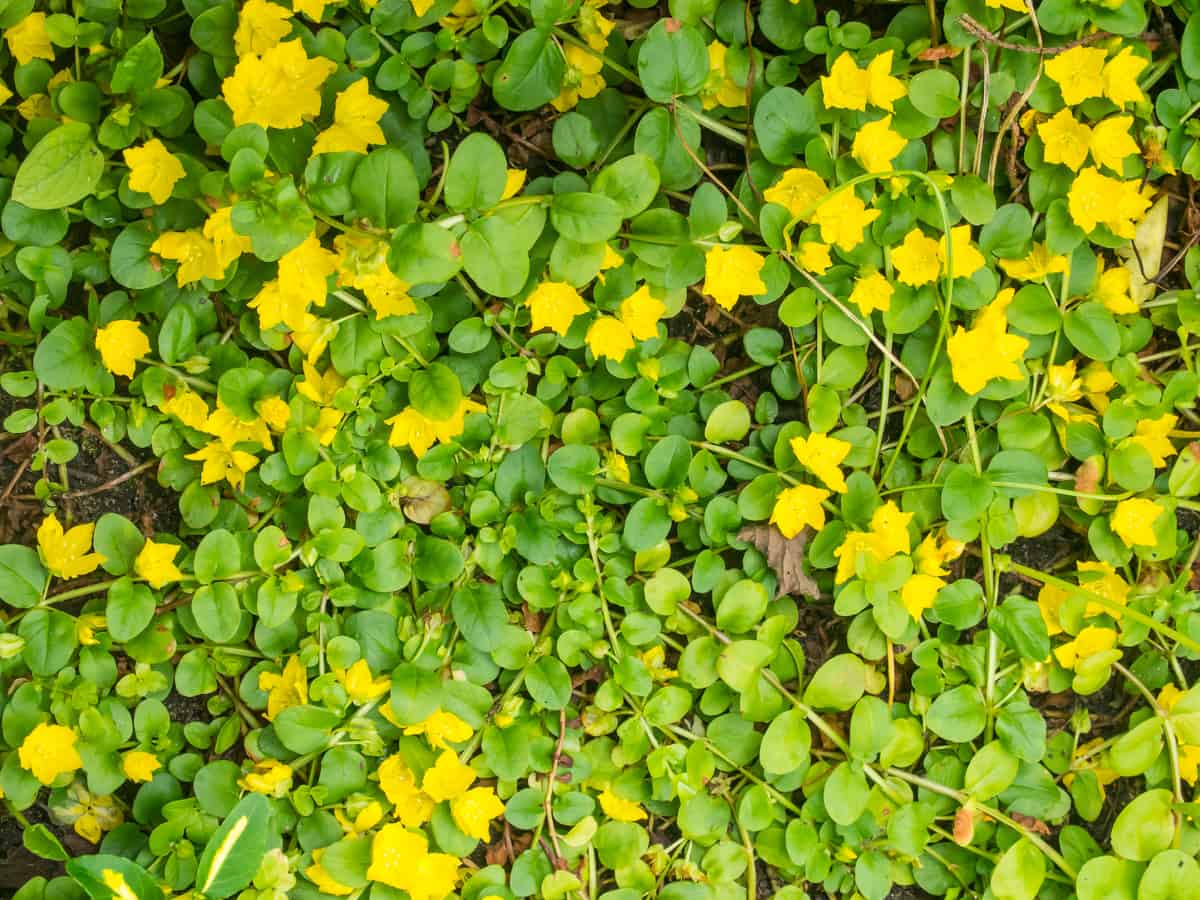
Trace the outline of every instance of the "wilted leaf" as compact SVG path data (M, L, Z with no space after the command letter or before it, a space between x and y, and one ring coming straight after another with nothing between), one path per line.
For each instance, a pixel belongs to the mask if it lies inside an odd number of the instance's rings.
M804 529L792 539L787 539L772 524L759 524L745 527L738 534L739 540L749 542L766 555L768 563L775 573L779 581L777 596L788 594L794 595L798 594L814 599L820 599L820 589L814 580L803 571L804 552L811 533L810 529Z

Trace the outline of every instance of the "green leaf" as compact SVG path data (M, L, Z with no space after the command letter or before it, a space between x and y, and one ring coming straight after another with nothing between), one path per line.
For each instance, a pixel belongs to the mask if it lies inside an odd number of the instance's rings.
M61 862L70 859L69 855L53 832L44 824L38 823L24 828L22 834L22 842L25 848L34 854L42 858Z
M767 728L760 747L760 762L767 773L784 774L797 769L809 762L812 738L811 729L804 714L798 710L792 709L784 712L774 718Z
M155 36L151 31L128 50L114 68L111 80L112 93L142 92L154 87L164 70L163 58Z
M606 195L579 191L555 195L551 204L550 217L552 226L563 236L578 243L597 243L606 241L616 235L622 220L621 206L613 199Z
M682 24L675 20L660 20L650 30L638 53L638 72L643 90L648 98L658 103L671 103L676 97L689 96L698 92L707 80L709 69L707 47L701 32L691 25Z
M983 731L986 717L983 701L978 689L969 685L962 685L938 696L930 707L926 717L926 722L929 729L947 741L962 743L972 740Z
M72 205L92 193L103 174L104 156L93 141L90 126L79 122L69 122L56 128L40 140L22 162L13 183L12 199L32 209L45 210L58 209Z
M803 699L805 703L819 710L845 711L851 708L866 691L866 668L861 659L853 654L845 653L833 656L819 668L805 689Z
M34 371L45 386L53 390L75 390L99 387L103 385L106 374L94 345L94 329L84 318L72 318L58 325L39 343L34 355Z
M36 551L27 547L9 544L0 546L0 601L16 608L29 608L35 606L39 601L47 583L48 574L44 568Z
M350 182L350 189L358 214L381 228L394 228L413 220L419 200L419 185L415 170L408 156L396 146L373 150L357 164Z
M843 762L836 766L824 784L823 796L826 809L834 823L844 826L852 825L866 810L870 792L864 775L851 762Z
M492 216L472 224L462 236L461 245L464 267L467 273L484 292L497 297L511 297L519 293L528 280L530 259L526 248L519 243L510 224L501 217Z
M992 741L984 746L975 754L967 768L964 785L964 790L976 800L985 801L1001 793L1011 785L1019 771L1019 760L1006 749L1000 741Z
M463 262L461 249L451 233L445 229L433 224L411 224L398 229L392 238L388 260L389 266L397 276L410 284L441 283L448 281L461 269Z
M1041 850L1027 839L1023 838L1010 847L1000 859L993 871L990 881L990 889L997 900L1035 900L1045 879L1046 859Z
M503 194L507 175L507 162L503 151L498 143L488 135L477 132L468 136L456 149L452 156L447 170L444 191L445 202L450 209L457 211L472 209L486 209L496 204Z
M441 363L435 363L414 373L409 383L409 403L424 415L435 420L442 421L450 419L457 412L463 396L461 384L457 375L448 367Z
M518 112L533 110L549 102L558 94L566 69L566 62L562 52L552 39L550 28L538 28L524 32L512 43L496 73L492 86L494 98L504 108Z
M245 888L253 878L270 845L272 831L270 826L271 812L269 803L262 794L252 793L242 799L208 841L199 862L195 880L196 888L209 898L220 900Z
M817 110L813 101L793 88L781 86L770 89L757 103L754 113L754 133L767 160L777 165L786 166L792 164L795 156L802 154L809 141L818 134Z
M658 191L660 183L658 168L647 154L633 153L604 168L593 183L593 191L607 196L617 202L622 218L631 218L649 207Z
M67 862L66 869L71 878L94 900L126 900L130 895L142 900L162 900L163 896L156 879L140 866L124 857L102 854L77 857ZM113 881L119 887L124 886L124 893L119 893L114 888Z
M127 519L123 516L112 513L106 513L97 520L94 533L94 549L105 557L103 567L111 575L124 575L132 569L136 558L145 543L145 539L140 531Z

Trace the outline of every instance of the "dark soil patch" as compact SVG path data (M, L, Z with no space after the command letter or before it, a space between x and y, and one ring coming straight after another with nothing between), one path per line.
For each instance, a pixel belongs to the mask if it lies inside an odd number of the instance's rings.
M170 715L172 722L182 725L192 722L209 722L212 718L208 710L206 696L187 697L173 691L166 699L164 703Z

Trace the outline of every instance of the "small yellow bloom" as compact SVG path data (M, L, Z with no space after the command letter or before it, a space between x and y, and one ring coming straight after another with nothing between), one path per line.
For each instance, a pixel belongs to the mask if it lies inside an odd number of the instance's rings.
M411 406L385 421L393 427L388 442L393 447L409 447L419 459L437 442L449 443L464 431L466 415L471 412L484 412L486 408L482 404L464 397L456 411L448 420L437 420L427 417Z
M1068 192L1068 211L1073 222L1086 232L1091 233L1098 225L1103 224L1119 237L1133 238L1136 231L1135 220L1140 220L1150 205L1150 201L1143 192L1136 181L1124 181L1103 175L1094 167L1087 167L1077 176Z
M1122 617L1121 607L1127 605L1130 586L1107 562L1092 562L1078 562L1077 567L1079 585L1088 592L1108 600L1119 608L1115 610L1100 602L1089 600L1083 614L1087 617L1106 614L1118 619Z
M907 146L908 141L891 128L892 118L890 114L880 119L864 125L855 136L851 150L853 156L867 173L876 173L891 172L893 168L893 161Z
M420 790L410 769L399 755L393 755L384 760L380 765L378 771L380 786L388 800L394 806L394 815L404 825L410 827L418 827L429 820L433 813L435 804L431 798Z
M875 311L888 311L894 291L894 287L880 271L874 270L856 279L854 286L849 297L850 302L854 303L864 316L869 316Z
M830 496L829 491L810 485L801 484L782 490L776 499L770 519L770 524L776 525L783 536L790 540L798 534L807 526L818 532L825 526L826 518L822 502Z
M1110 116L1096 125L1092 131L1089 148L1092 157L1099 167L1109 169L1120 175L1124 173L1124 165L1126 158L1139 153L1139 148L1129 132L1133 122L1133 117L1129 115Z
M354 889L339 882L331 876L320 862L327 848L322 847L314 850L312 854L313 863L302 871L304 875L321 893L333 896L345 896L353 893ZM294 0L298 4L305 0ZM323 7L323 2L319 5Z
M439 709L421 722L404 728L405 735L424 735L432 747L441 750L448 750L450 743L460 744L470 739L473 733L471 726L455 714Z
M844 50L835 61L828 76L821 76L820 81L824 103L827 108L837 108L861 111L866 109L870 87L870 77L867 71L859 68L849 53Z
M477 777L474 769L458 760L458 756L451 750L445 750L440 755L433 766L425 772L422 782L422 790L436 802L453 799L465 793Z
M1169 439L1170 432L1174 430L1178 422L1178 416L1168 413L1153 419L1140 419L1135 427L1134 434L1126 439L1129 443L1140 445L1149 453L1156 469L1165 466L1167 459L1178 452Z
M502 200L514 197L521 191L526 182L527 173L525 169L513 168L508 168L506 174L506 180L504 189L501 198Z
M873 105L883 109L888 112L892 112L895 101L905 96L907 92L903 83L891 74L894 52L887 50L872 59L867 68L868 78L868 101Z
M939 241L938 254L942 264L942 273L947 273L948 265L952 262L953 271L948 273L953 278L968 278L985 265L985 260L982 254L971 242L971 232L969 224L951 228L949 245L952 251L952 260L947 251L947 241L945 236Z
M293 771L291 767L272 759L265 759L256 763L251 771L246 773L239 781L240 786L252 792L275 797L283 797L291 790Z
M206 485L226 480L233 486L239 489L244 485L245 475L258 464L258 459L252 454L241 450L231 449L219 440L211 442L201 449L185 456L186 459L202 462L201 483Z
M459 859L445 853L428 853L428 841L423 835L408 830L402 824L394 823L385 826L376 833L372 841L370 866L367 871L367 878L406 892L412 900L441 900L453 892L458 880Z
M278 45L281 40L291 32L290 11L284 6L265 0L247 0L240 10L237 27L234 36L236 54L240 57L262 54Z
M792 217L798 217L811 208L828 193L828 188L822 178L816 173L808 169L796 167L789 169L783 173L775 184L764 192L764 199L768 202L784 206Z
M152 780L154 773L163 766L154 754L140 750L134 750L125 753L122 757L122 766L124 774L130 781L142 783Z
M822 275L833 265L829 245L813 241L807 241L800 244L797 255L797 261L801 268L816 275Z
M1154 530L1154 525L1167 510L1152 500L1141 498L1129 498L1118 503L1110 518L1111 530L1118 535L1127 547L1142 546L1155 546L1158 542Z
M145 356L150 352L150 344L139 323L131 320L116 320L97 330L95 337L95 345L107 370L114 374L130 378L135 374L136 362Z
M319 135L313 148L312 155L340 152L365 153L369 145L386 143L386 138L378 123L389 107L386 101L372 96L369 90L369 79L363 78L355 82L339 94L336 101L333 124Z
M289 404L279 396L270 396L258 402L255 408L264 423L274 432L280 433L285 430L290 420L291 414Z
M760 254L742 244L726 247L714 246L705 255L705 279L701 290L712 297L717 304L727 310L732 309L740 296L755 296L766 293L767 287L760 277L765 260Z
M598 797L603 812L612 819L623 822L635 822L647 819L647 814L640 804L625 799L617 795L609 788L605 788Z
M337 68L333 61L322 57L308 58L299 39L275 45L260 56L243 55L231 75L223 80L222 93L232 112L235 127L252 122L267 128L289 129L297 127L321 113L321 85Z
M292 7L295 12L303 14L314 22L319 22L323 17L326 4L326 0L292 0ZM318 858L315 851L314 859Z
M392 680L387 676L373 677L366 659L360 659L347 669L333 668L334 675L346 691L353 704L361 705L369 702L389 692Z
M1013 380L1023 377L1018 364L1029 344L1025 338L1007 333L1007 320L1004 310L1014 293L1010 288L1001 291L993 301L978 314L973 327L968 331L959 326L947 343L947 351L951 362L954 381L968 394L977 394L990 381L997 378Z
M901 589L901 603L909 613L915 621L920 621L924 612L932 607L941 588L945 586L945 582L940 578L918 572L909 577Z
M587 312L587 306L576 289L567 283L548 281L539 284L527 298L525 304L531 312L531 330L539 331L547 328L561 336L565 336L576 317Z
M986 6L990 8L1001 8L1010 10L1019 13L1026 13L1029 11L1026 5L1026 0L986 0Z
M1075 639L1055 649L1054 656L1063 668L1076 669L1079 663L1091 657L1115 648L1118 636L1115 630L1106 627L1086 626Z
M903 513L894 501L887 501L876 509L870 522L871 533L884 561L898 554L908 553L910 549L909 525L914 517L913 513Z
M1132 297L1130 289L1131 275L1130 270L1122 265L1101 270L1097 281L1097 286L1091 295L1113 313L1121 315L1138 313L1139 307Z
M1156 700L1158 706L1168 713L1172 711L1176 703L1184 696L1184 692L1179 689L1174 683L1167 683L1160 691Z
M658 336L657 324L666 310L665 304L651 295L648 285L644 284L620 304L619 317L635 339L640 341L653 339Z
M493 787L479 787L470 789L451 800L451 814L459 830L470 837L486 841L489 836L489 828L491 821L502 814L506 806L500 801Z
M818 477L828 488L838 493L845 493L848 488L839 467L851 450L852 444L823 433L813 432L808 438L796 437L791 439L790 447L798 462Z
M18 749L18 757L21 767L31 772L42 785L50 785L61 775L74 772L84 765L75 746L79 737L73 729L61 725L43 722L39 724L27 735Z
M95 523L78 525L65 532L55 514L51 514L41 524L37 532L37 540L42 559L47 569L55 576L66 581L92 572L106 560L102 554L90 552Z
M897 272L897 278L901 283L916 287L936 281L942 268L939 242L927 236L915 227L907 233L901 245L892 251L891 257Z
M162 232L149 247L152 254L180 263L176 272L177 285L185 286L206 278L218 281L224 277L225 267L218 257L215 245L197 229L180 232Z
M864 230L882 214L880 210L868 207L850 188L838 191L822 202L814 211L811 221L820 227L822 241L834 244L844 252L850 252L862 242Z
M1061 607L1068 597L1068 592L1051 584L1045 584L1040 588L1037 600L1041 616L1047 628L1047 633L1051 636L1064 632L1059 617Z
M19 22L5 30L4 35L10 51L19 65L24 65L35 59L54 60L55 55L46 26L47 16L45 12L33 12L26 16Z
M308 700L307 670L297 654L289 658L281 674L262 672L258 675L258 686L260 690L268 692L268 702L266 716L269 722L285 709L306 704Z
M945 567L947 563L956 559L964 552L966 545L943 534L940 540L934 533L929 533L922 541L913 553L913 560L916 573L941 577L949 574Z
M245 253L253 252L251 239L238 233L233 227L231 219L232 206L224 206L212 212L206 220L202 230L203 236L211 242L216 259L223 270Z
M176 566L173 560L180 549L178 545L167 543L157 543L152 540L147 539L135 560L134 569L137 575L147 581L151 587L157 590L169 582L182 580L183 574Z
M728 48L718 41L714 40L708 46L709 72L707 80L699 92L703 108L711 109L717 106L732 108L746 106L746 94L745 87L737 84L733 79L728 69L726 60Z
M311 232L305 240L282 256L279 261L278 277L280 289L284 294L320 305L324 303L327 297L329 277L338 272L340 259L337 254L323 247L315 234Z
M1148 59L1135 55L1133 46L1125 46L1110 60L1105 63L1102 73L1104 95L1116 105L1123 108L1129 103L1138 103L1144 101L1145 96L1138 84L1137 77L1149 63Z
M589 327L586 336L586 341L590 350L597 359L606 358L621 362L636 343L630 328L622 321L612 316L602 315L597 317Z
M1085 124L1077 121L1070 109L1064 108L1048 121L1039 125L1037 130L1044 146L1044 159L1050 163L1065 165L1073 171L1077 172L1086 159L1093 131Z
M169 152L159 139L155 138L146 142L140 147L132 147L123 151L124 162L129 168L129 186L132 190L148 194L155 204L163 204L169 199L175 185L186 176L186 172L180 160Z
M589 99L596 96L607 85L601 73L603 66L603 55L585 47L570 44L563 47L563 52L567 67L559 95L551 101L551 105L560 112L565 112L575 107L580 99Z
M1105 92L1105 82L1103 75L1106 53L1104 49L1081 46L1076 46L1060 54L1051 57L1044 64L1044 73L1059 86L1064 102L1070 107L1090 98L1103 96Z
M1029 254L1021 259L999 259L999 266L1012 278L1023 281L1042 281L1050 275L1066 273L1068 266L1067 256L1052 254L1045 243L1035 243Z
M198 430L202 430L209 416L209 409L203 398L198 394L185 387L175 390L174 394L163 403L161 407L163 412L176 417L187 427Z

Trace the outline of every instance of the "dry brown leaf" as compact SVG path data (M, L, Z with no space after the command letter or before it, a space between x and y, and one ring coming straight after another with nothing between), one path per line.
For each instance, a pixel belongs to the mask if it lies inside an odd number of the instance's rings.
M805 549L812 532L807 527L791 539L787 539L771 524L758 524L743 527L738 535L739 539L751 543L766 555L769 566L774 570L778 580L778 594L802 595L814 599L820 599L820 589L814 580L803 571Z

